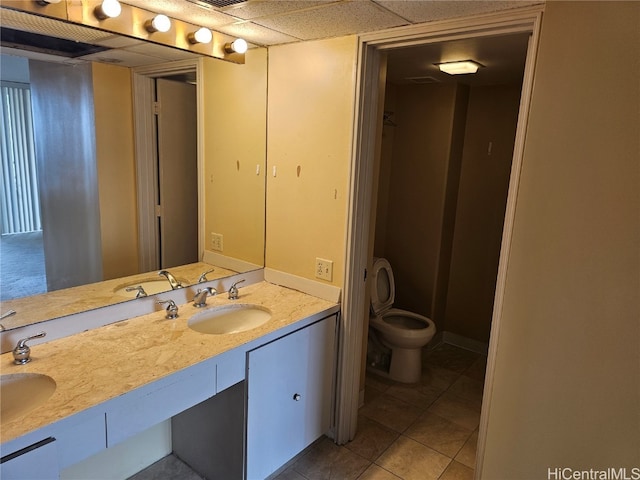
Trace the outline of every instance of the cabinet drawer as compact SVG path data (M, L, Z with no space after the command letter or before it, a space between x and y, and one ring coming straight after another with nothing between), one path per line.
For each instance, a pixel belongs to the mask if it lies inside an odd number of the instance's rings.
M237 349L225 353L217 358L217 385L216 392L218 393L245 379L246 361L246 352L242 349Z
M51 438L46 439L9 455L4 456L0 461L0 477L3 480L23 480L27 479L50 480L57 480L59 476L58 456L55 439Z
M108 410L106 418L107 444L110 447L171 417L215 395L216 379L216 362L205 361L186 370L173 375L161 385L152 384L123 396L118 403Z
M104 412L100 412L88 417L82 418L75 422L66 424L55 433L58 447L60 469L63 469L106 449L106 435L105 416Z

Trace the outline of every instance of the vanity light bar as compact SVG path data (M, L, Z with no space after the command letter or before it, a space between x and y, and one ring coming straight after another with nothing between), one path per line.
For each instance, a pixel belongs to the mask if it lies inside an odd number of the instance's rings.
M31 13L109 32L176 48L238 64L245 64L245 53L248 48L247 42L214 30L142 8L136 5L141 2L130 0L72 0L24 0L16 10L20 12ZM0 8L5 4L0 0ZM150 4L154 2L143 2Z

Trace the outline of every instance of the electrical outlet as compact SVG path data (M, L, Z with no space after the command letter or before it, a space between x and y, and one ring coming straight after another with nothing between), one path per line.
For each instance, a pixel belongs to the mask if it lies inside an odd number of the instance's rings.
M319 258L316 258L316 278L318 278L329 281L332 281L333 261Z
M219 251L223 251L223 235L221 234L211 232L211 246L212 250Z

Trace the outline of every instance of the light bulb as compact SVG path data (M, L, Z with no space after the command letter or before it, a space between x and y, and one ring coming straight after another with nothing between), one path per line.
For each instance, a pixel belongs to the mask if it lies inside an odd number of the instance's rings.
M225 44L224 48L226 53L237 53L241 54L245 54L248 48L247 42L243 39L240 38L230 43Z
M161 32L163 33L169 31L171 27L171 20L166 15L160 14L155 16L152 20L148 20L145 24L145 28L151 33L156 32Z
M121 13L122 9L121 5L118 0L104 0L100 5L95 8L94 12L95 16L101 20L109 18L114 18L118 17Z
M204 27L203 27L194 32L190 33L188 36L188 41L194 44L198 43L207 44L211 42L212 38L212 31Z

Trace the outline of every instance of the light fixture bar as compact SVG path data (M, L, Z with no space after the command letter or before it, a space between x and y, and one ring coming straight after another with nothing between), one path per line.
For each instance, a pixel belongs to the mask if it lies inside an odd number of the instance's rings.
M466 74L472 74L477 72L482 65L472 60L465 60L463 61L445 62L437 64L440 70L441 71L451 75Z

